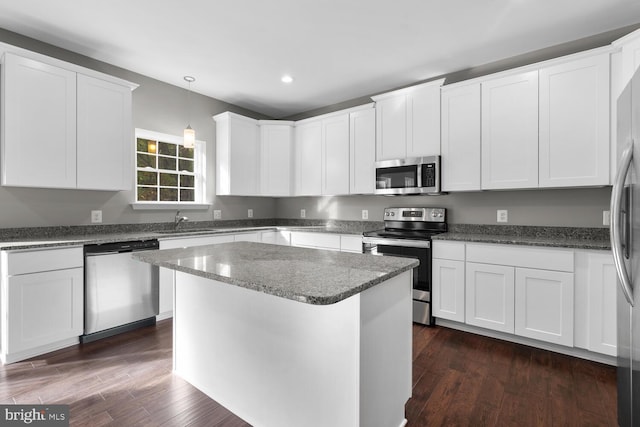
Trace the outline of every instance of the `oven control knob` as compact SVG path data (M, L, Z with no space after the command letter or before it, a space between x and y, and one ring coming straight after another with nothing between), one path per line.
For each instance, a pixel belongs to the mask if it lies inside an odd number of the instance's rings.
M395 216L395 213L393 212L390 213L391 216Z

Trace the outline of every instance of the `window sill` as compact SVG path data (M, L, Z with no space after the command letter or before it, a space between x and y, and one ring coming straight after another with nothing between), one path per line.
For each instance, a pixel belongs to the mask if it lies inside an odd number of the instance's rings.
M172 202L162 203L153 202L149 203L140 202L136 203L131 203L132 210L200 210L208 210L211 205L209 204L187 203L170 203Z

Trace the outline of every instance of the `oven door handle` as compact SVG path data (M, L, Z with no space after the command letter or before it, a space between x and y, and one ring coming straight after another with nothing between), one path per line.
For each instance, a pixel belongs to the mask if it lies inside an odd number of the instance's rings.
M365 244L383 245L392 246L409 247L416 248L430 248L430 241L426 240L395 239L386 238L364 237L362 242Z

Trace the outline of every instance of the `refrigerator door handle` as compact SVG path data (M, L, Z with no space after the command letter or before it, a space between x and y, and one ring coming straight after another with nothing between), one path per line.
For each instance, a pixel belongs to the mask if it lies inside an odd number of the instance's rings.
M610 237L615 266L623 293L630 306L634 306L633 290L630 277L624 263L623 242L629 241L626 236L630 231L630 226L622 228L620 223L621 217L622 199L625 188L625 180L633 158L633 148L634 142L632 139L627 148L623 151L620 164L613 185L610 210L611 212L611 230ZM621 229L623 229L625 236L621 236ZM629 217L629 212L626 212L627 218Z

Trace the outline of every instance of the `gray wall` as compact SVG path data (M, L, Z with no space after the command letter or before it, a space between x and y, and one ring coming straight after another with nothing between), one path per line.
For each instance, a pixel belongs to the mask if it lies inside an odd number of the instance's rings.
M440 196L349 196L323 197L297 197L278 200L277 213L278 218L300 218L300 209L305 209L307 219L324 219L361 220L361 210L368 209L370 221L383 221L382 214L385 207L419 206L434 207L443 207L448 209L448 221L453 224L496 224L496 209L508 209L508 225L566 226L587 227L603 227L602 221L603 211L609 209L610 187L602 188L550 190L501 191L453 193Z
M0 228L61 225L81 225L90 223L90 210L103 210L103 223L110 224L161 222L172 221L175 211L134 211L130 205L134 198L134 192L114 192L0 187ZM180 136L188 121L186 81L184 87L174 86L31 39L0 29L0 41L123 78L141 85L133 93L133 123L136 127ZM267 198L215 197L215 126L212 116L225 111L231 111L257 118L267 118L259 114L207 97L193 93L190 96L190 124L196 131L196 138L207 142L207 188L208 198L214 204L205 210L182 212L193 220L213 220L213 208L222 210L222 219L238 219L247 217L247 208L253 208L255 218L274 218L276 200ZM197 81L191 87L197 86Z

